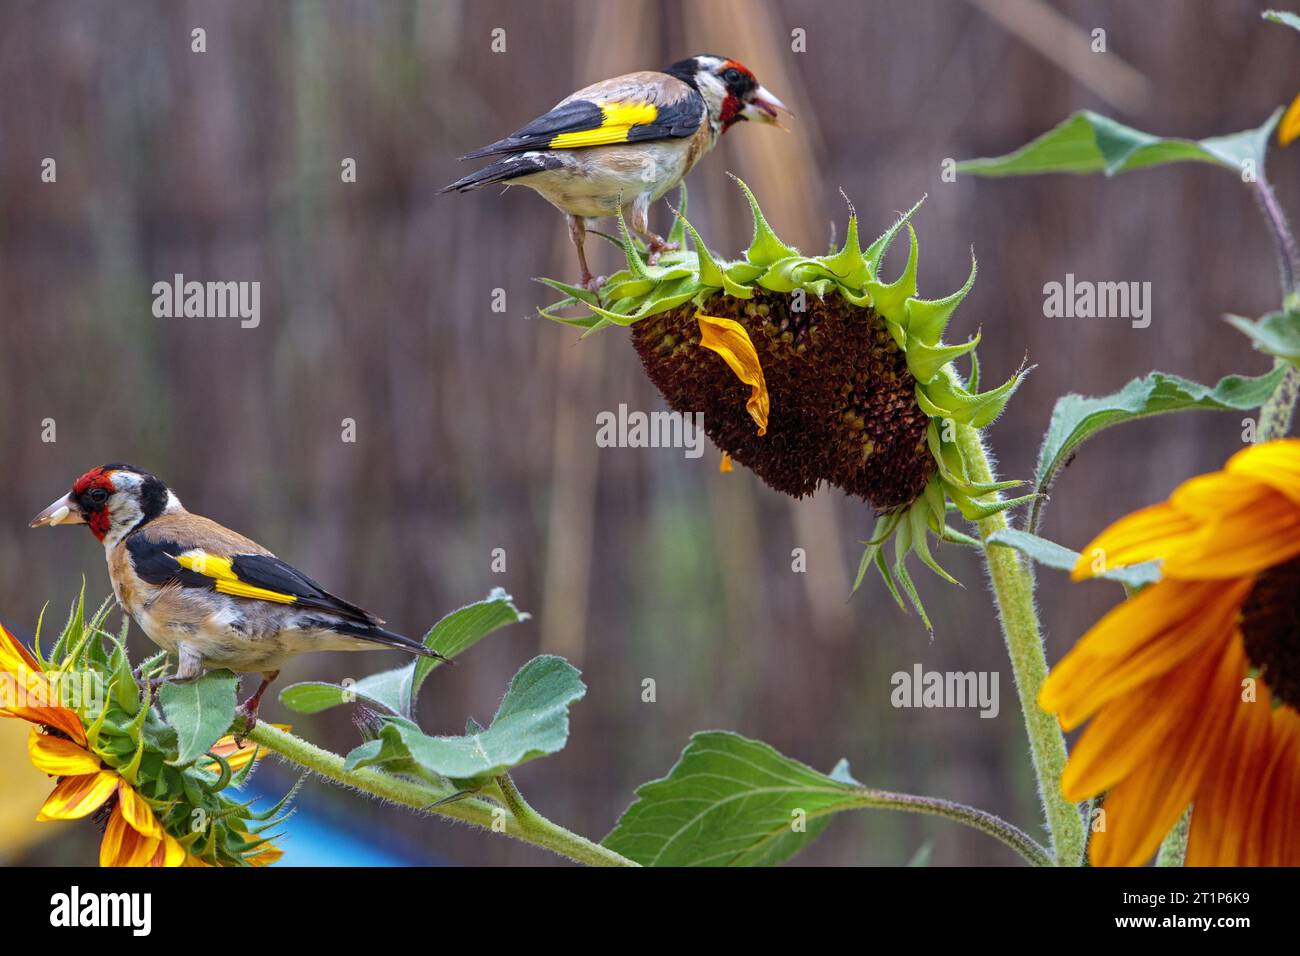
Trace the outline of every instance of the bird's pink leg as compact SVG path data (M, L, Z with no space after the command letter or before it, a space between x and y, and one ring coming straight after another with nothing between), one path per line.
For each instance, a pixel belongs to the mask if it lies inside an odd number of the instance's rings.
M567 218L571 240L576 249L581 271L581 277L580 284L583 288L594 292L604 283L604 277L594 277L590 272L585 254L585 235L586 231L585 222L582 217L568 214Z
M646 242L648 264L656 265L661 252L674 251L680 247L678 243L668 241L648 229L648 213L650 198L649 194L642 194L630 205L629 225L632 231Z
M238 714L245 718L246 724L243 734L247 734L256 726L258 719L258 712L262 696L270 684L278 677L279 671L275 670L263 673L261 682L254 694L238 708Z

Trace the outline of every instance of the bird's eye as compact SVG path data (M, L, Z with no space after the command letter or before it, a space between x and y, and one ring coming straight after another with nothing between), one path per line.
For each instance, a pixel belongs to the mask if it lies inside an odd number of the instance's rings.
M90 491L87 496L90 503L97 506L104 504L109 497L109 493L105 490L101 488L95 488Z
M729 84L739 83L741 77L740 72L734 68L728 68L723 74L723 79Z

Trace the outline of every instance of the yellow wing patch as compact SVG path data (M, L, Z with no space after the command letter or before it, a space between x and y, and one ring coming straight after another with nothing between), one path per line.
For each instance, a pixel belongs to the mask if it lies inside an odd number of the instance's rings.
M197 549L184 553L174 558L182 567L215 580L214 588L217 592L240 597L286 604L297 603L297 596L254 586L240 580L233 571L231 559L219 557Z
M632 102L612 102L602 105L602 122L598 128L558 134L547 144L554 149L577 148L627 142L632 127L654 123L659 110L653 104Z

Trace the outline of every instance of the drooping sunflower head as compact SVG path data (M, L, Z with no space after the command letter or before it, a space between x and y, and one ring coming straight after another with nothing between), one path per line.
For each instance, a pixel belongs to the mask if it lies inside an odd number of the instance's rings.
M917 285L918 244L910 210L865 249L860 245L857 216L851 209L843 248L823 256L806 256L776 237L748 186L737 180L750 205L754 237L740 259L725 261L710 252L686 218L684 190L671 240L680 246L650 265L620 219L622 248L628 264L595 293L551 280L542 280L568 297L541 312L547 317L592 332L613 325L629 326L644 368L671 408L682 413L702 412L705 431L730 459L746 466L774 489L801 498L827 483L867 501L879 515L857 578L874 563L901 605L900 584L929 626L903 561L911 552L949 581L929 551L927 535L949 536L945 518L949 501L973 521L1024 500L999 501L994 493L1017 483L981 484L970 479L958 438L961 429L981 429L996 419L1025 375L1023 368L999 387L979 392L978 335L951 345L943 339L951 318L975 282L975 262L963 287L942 299L921 299ZM884 255L905 228L910 244L903 273L889 282L880 274ZM555 312L572 305L586 308L588 315L570 319ZM960 375L953 362L968 355L970 374ZM892 538L896 546L892 565L881 548Z
M86 620L80 600L48 658L27 649L0 626L0 716L21 718L33 724L28 750L33 766L55 778L55 785L38 816L39 821L94 818L103 830L99 861L105 866L266 866L281 855L269 830L278 824L287 797L269 811L253 812L251 802L239 802L229 791L246 781L256 755L252 748L240 748L229 736L218 739L197 759L180 760L178 735L150 701L149 680L137 681L124 651L125 632L116 638L103 632L109 606L107 601L92 618ZM144 678L150 677L162 655L140 667Z
M1148 860L1187 806L1193 806L1187 849L1187 865L1300 865L1300 534L1300 439L1255 445L1232 457L1223 470L1184 481L1165 502L1135 512L1109 527L1084 549L1073 576L1081 580L1114 568L1159 560L1162 578L1104 616L1051 672L1039 701L1068 730L1090 720L1072 753L1061 784L1067 798L1078 801L1105 792L1105 828L1090 840L1091 861L1099 865L1138 865Z

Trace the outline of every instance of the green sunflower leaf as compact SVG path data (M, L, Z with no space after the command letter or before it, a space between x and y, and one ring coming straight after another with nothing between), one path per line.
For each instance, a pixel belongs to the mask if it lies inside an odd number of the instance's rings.
M1270 313L1255 321L1238 316L1230 315L1226 317L1228 322L1248 337L1257 350L1300 365L1300 310L1289 309L1282 311Z
M1285 25L1300 31L1300 15L1289 11L1267 10L1262 13L1262 17L1267 20L1280 24Z
M472 603L446 615L432 627L423 640L424 646L449 658L454 658L491 633L509 624L521 623L529 619L529 614L519 611L510 595L503 588L494 588L484 600ZM411 707L413 711L420 690L429 673L441 664L439 660L421 657L415 660L410 697Z
M824 829L833 813L861 806L861 788L850 776L843 760L829 776L784 756L766 744L730 732L697 732L666 777L639 786L636 799L601 843L608 848L647 866L772 866L787 860L813 840ZM802 833L794 824L804 822Z
M395 714L412 716L421 686L430 672L441 663L435 659L422 657L400 667L370 675L350 686L325 682L304 682L292 685L280 693L280 702L291 710L311 714L359 700ZM454 658L494 631L508 624L526 621L530 615L518 610L509 594L500 588L494 588L484 600L472 603L446 615L427 632L422 643L446 657Z
M1022 530L1008 529L991 534L986 545L1012 548L1039 564L1070 573L1080 560L1080 554L1052 541ZM1158 581L1161 576L1158 562L1151 561L1127 567L1113 569L1100 573L1098 577L1119 582L1130 588L1138 588Z
M227 669L211 671L192 681L165 683L160 689L159 698L166 721L177 733L177 756L172 763L179 766L187 765L207 753L221 736L227 733L234 718L238 678Z
M1083 442L1105 429L1127 422L1171 412L1190 410L1242 411L1261 407L1279 384L1286 367L1280 366L1259 377L1227 376L1211 387L1159 371L1131 381L1116 393L1099 397L1068 394L1057 401L1040 450L1035 480L1037 493L1045 493L1050 487L1058 471ZM1031 531L1038 526L1044 499L1039 497L1031 512L1027 528Z
M429 736L411 721L400 717L388 717L380 736L380 748L366 743L347 756L346 767L352 769L383 761L409 759L425 772L463 781L486 779L501 774L522 763L561 750L567 742L569 729L568 706L585 695L586 689L577 670L561 658L545 655L533 659L516 673L490 725L480 732L457 737Z
M1160 137L1140 131L1088 110L1078 111L1054 128L1016 151L997 157L964 160L957 164L957 171L988 177L1065 173L1086 173L1103 172L1108 176L1137 169L1179 162L1201 162L1215 164L1240 173L1246 160L1254 161L1257 170L1262 170L1268 141L1283 111L1279 108L1260 127L1225 136L1196 140Z

